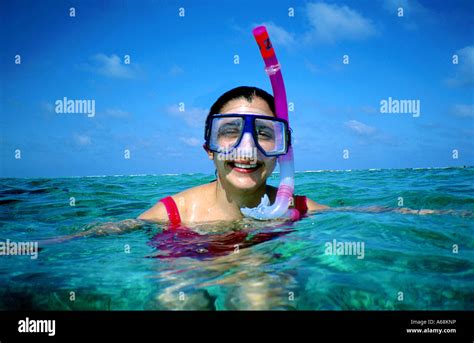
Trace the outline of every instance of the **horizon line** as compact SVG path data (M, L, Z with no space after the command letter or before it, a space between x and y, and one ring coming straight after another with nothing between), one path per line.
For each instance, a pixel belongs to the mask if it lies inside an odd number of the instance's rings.
M167 176L190 175L207 175L215 177L214 173L210 174L198 172L194 173L174 173L152 174L126 174L104 175L94 175L72 176L59 176L55 177L41 176L15 177L5 177L1 176L0 180L5 179L52 179L75 178L93 178L116 177L123 177L158 176ZM295 171L295 173L313 173L336 172L370 171L398 170L404 170L409 169L414 170L447 169L466 169L473 168L474 166L470 165L464 165L462 166L454 166L432 167L416 167L394 168L369 168L361 169L363 168L347 169L331 169L311 170ZM280 171L274 171L270 176L274 174L280 174Z

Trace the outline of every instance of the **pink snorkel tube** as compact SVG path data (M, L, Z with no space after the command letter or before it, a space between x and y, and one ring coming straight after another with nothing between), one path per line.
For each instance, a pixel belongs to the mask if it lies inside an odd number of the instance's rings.
M245 216L260 220L268 220L282 218L293 220L298 220L300 215L297 209L288 209L292 200L294 189L294 167L293 152L291 144L290 145L287 154L278 157L278 161L280 166L280 182L277 193L275 202L272 206L266 193L258 206L254 208L242 208L241 211ZM265 63L265 72L269 75L273 91L275 103L276 116L287 121L289 125L288 116L288 108L285 88L282 75L278 61L267 32L265 26L260 26L253 29L253 34L256 40Z

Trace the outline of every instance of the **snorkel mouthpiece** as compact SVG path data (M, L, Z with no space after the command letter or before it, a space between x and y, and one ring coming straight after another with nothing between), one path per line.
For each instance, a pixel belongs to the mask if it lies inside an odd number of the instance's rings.
M260 220L270 220L280 218L294 220L298 220L300 215L297 209L288 209L293 198L294 188L294 163L292 146L290 145L287 154L278 157L278 161L280 166L280 182L277 193L275 202L272 206L267 195L263 196L259 205L254 208L241 208L241 211L245 216ZM289 126L287 99L280 65L278 61L267 31L265 26L258 26L253 31L254 37L258 45L265 64L265 70L270 79L274 96L276 116L287 121Z

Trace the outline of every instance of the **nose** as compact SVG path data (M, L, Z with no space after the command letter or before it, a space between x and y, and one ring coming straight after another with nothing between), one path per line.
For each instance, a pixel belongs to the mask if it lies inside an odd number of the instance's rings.
M256 147L255 142L252 135L250 133L246 132L243 136L241 141L239 145L239 148L243 149L248 150L252 149Z
M252 134L245 132L243 136L239 145L237 148L239 152L239 155L245 159L251 159L253 160L258 158L257 155L258 154L257 150Z

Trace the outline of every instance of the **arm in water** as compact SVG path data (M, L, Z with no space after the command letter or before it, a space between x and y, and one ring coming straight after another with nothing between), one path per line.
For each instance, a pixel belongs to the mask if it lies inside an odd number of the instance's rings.
M375 213L394 212L403 214L424 215L458 215L463 217L467 216L468 217L473 215L473 213L469 211L461 210L452 210L454 209L444 210L420 209L419 210L402 207L393 208L385 206L379 206L357 207L348 206L344 207L328 207L319 209L315 209L309 208L309 212L313 213L324 212L354 212L371 213Z
M85 231L83 231L69 235L56 237L57 238L47 239L40 241L40 245L46 245L68 241L79 238L88 237L95 237L108 235L113 234L121 234L133 231L142 228L150 222L138 219L128 219L117 222L108 222L94 225L93 227Z

